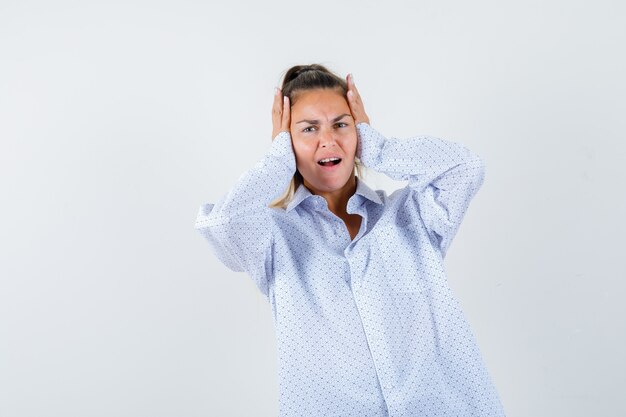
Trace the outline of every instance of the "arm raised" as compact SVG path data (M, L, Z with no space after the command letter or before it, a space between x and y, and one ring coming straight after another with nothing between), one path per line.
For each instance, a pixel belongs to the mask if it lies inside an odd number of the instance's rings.
M289 130L290 113L289 100L277 89L274 96L274 104L272 109L273 131L273 141L268 151L252 168L242 174L230 191L215 203L206 203L201 206L197 215L195 227L207 240L213 252L223 264L233 271L247 272L264 295L268 296L268 285L271 274L271 246L273 239L273 226L268 205L284 191L292 179L296 169L296 161Z
M485 166L482 158L459 143L430 136L418 136L405 139L387 138L373 128L368 123L362 122L357 125L358 140L357 155L365 165L385 174L394 180L407 180L414 200L432 241L436 243L444 257L451 242L456 234L471 200L484 182Z

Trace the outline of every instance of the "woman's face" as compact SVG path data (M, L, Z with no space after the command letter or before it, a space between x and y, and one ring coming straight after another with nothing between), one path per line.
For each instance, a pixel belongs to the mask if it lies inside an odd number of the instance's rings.
M290 131L298 170L304 179L305 185L315 193L324 193L336 191L344 187L353 174L357 140L356 128L348 103L340 91L332 89L316 89L298 93L297 100L291 108L290 119ZM341 158L339 163L331 162L322 165L319 161L331 157Z

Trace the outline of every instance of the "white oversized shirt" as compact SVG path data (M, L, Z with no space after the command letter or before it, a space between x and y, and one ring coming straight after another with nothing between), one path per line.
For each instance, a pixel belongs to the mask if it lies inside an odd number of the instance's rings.
M277 340L280 416L372 416L434 416L473 417L505 416L500 400L487 370L473 334L448 283L444 269L444 257L469 204L484 180L484 164L479 156L458 143L429 136L419 136L406 139L387 138L364 122L357 124L357 156L366 166L397 180L408 180L408 185L388 195L383 190L373 191L357 176L356 193L348 200L347 213L363 216L359 232L352 241L344 222L329 210L325 199L301 185L285 210L267 206L284 192L297 168L289 132L278 133L266 154L249 170L241 175L230 191L214 204L201 205L195 225L219 260L233 271L246 271L270 303Z

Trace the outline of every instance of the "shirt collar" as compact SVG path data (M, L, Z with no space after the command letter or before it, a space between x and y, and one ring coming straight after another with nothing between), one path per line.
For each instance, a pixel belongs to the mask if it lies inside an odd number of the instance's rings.
M310 197L319 199L323 199L323 197L313 194L301 183L295 192L291 202L287 205L286 210L288 212ZM363 181L358 177L356 177L356 192L354 193L378 204L383 204L383 203L378 194Z

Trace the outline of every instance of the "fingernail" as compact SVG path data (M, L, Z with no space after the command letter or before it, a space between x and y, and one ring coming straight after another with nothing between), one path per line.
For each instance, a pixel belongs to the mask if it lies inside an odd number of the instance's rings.
M350 77L352 82L354 83L354 76L351 72Z
M279 91L278 87L275 87L275 89L274 94L277 95L278 95Z

